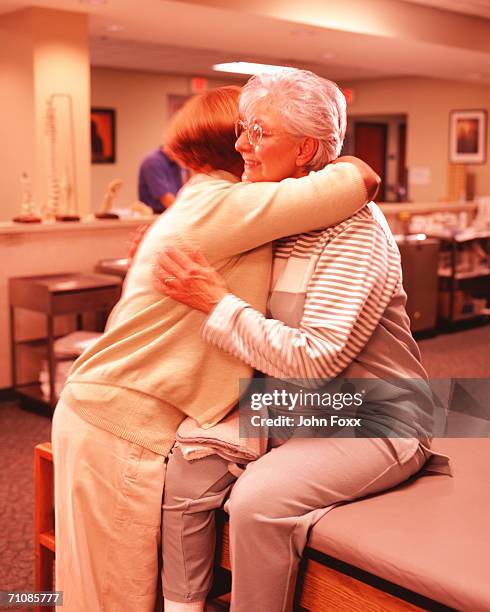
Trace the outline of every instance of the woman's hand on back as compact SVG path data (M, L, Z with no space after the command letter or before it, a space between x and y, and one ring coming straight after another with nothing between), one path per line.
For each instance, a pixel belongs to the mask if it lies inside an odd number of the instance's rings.
M363 179L368 194L368 198L370 201L374 199L378 193L381 183L381 179L377 173L367 164L359 158L352 156L342 156L333 161L332 163L345 162L354 165L359 171Z
M226 284L223 278L209 263L199 249L194 249L188 252L174 247L166 247L161 251L153 268L156 289L167 296L192 308L209 314L228 292Z

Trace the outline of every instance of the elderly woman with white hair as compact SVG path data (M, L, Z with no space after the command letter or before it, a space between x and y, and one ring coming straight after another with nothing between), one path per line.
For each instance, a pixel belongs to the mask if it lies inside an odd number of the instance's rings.
M268 319L229 291L224 281L198 253L190 254L171 248L161 253L155 273L165 294L209 315L202 330L203 339L275 379L299 379L309 385L335 378L396 382L374 387L365 407L366 431L359 436L299 437L292 432L270 440L269 452L250 464L234 484L227 506L230 516L231 562L233 579L231 609L235 612L292 611L297 570L310 527L335 505L388 489L417 473L435 453L429 450L432 401L423 388L427 379L405 310L406 295L402 286L399 252L383 216L375 204L369 203L354 215L334 227L284 238L276 243ZM335 84L306 71L286 69L276 74L254 76L242 90L236 148L244 158L244 179L252 182L273 181L303 176L339 157L346 129L346 108L344 96ZM211 585L214 547L213 511L222 504L236 478L229 472L227 460L216 454L188 462L178 445L170 455L166 480L163 521L163 581L166 612L204 610L205 599ZM396 383L413 379L422 383L422 393L416 393L411 385Z

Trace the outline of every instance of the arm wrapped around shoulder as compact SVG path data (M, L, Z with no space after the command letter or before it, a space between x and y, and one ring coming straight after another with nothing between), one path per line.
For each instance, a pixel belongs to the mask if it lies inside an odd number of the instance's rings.
M368 195L369 200L374 200L378 193L381 183L381 179L377 173L367 164L359 158L352 156L341 156L331 163L345 162L350 163L356 167L360 173L365 185Z

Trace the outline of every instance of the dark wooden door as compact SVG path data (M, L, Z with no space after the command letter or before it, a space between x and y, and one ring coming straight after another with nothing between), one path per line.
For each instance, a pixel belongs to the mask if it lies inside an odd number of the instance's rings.
M356 122L354 130L354 154L370 165L379 175L382 181L379 193L376 199L379 201L385 201L386 165L387 135L388 124L361 122Z

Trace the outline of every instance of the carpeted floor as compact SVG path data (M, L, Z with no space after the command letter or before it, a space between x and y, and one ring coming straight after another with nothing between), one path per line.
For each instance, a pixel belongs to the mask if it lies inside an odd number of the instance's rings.
M421 352L423 365L431 378L490 378L490 325L439 335L433 338L418 341Z
M5 402L0 405L0 558L0 590L34 590L34 470L33 449L36 444L50 440L51 422L49 418L24 411L15 402Z
M34 590L33 507L34 494L33 471L33 448L36 444L50 439L50 418L22 410L15 402L2 402L0 406L0 581L0 590ZM423 362L431 378L459 377L490 377L490 325L462 332L442 335L419 341Z

